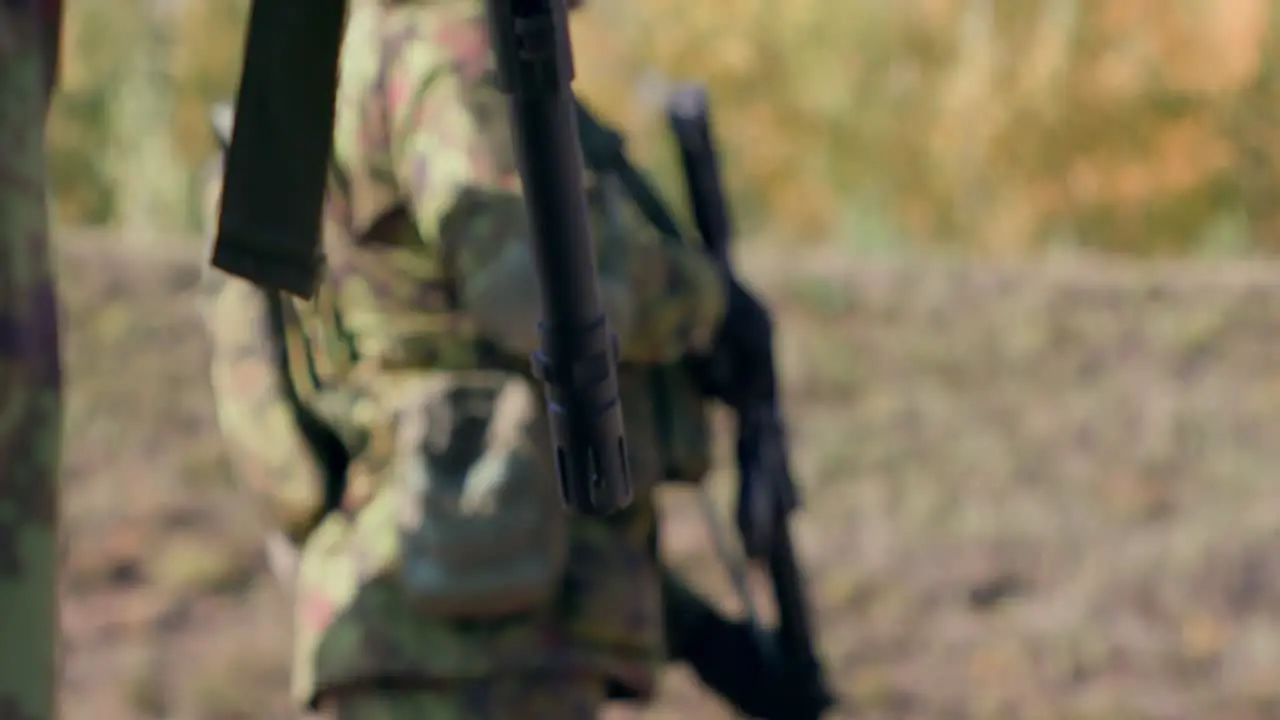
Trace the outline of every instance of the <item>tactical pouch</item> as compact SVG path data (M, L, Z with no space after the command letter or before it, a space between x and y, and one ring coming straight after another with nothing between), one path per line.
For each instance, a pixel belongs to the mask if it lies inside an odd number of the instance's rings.
M711 469L711 439L707 403L686 368L681 365L671 365L651 374L652 391L655 404L655 413L664 471L664 481L680 483L700 483Z
M711 466L710 435L707 416L707 403L682 362L650 369L647 373L647 397L642 400L653 405L646 412L652 414L662 479L670 482L693 483L700 482ZM614 175L594 175L594 182L587 188L594 207L602 210L604 215L600 235L599 264L602 274L627 272L622 267L625 243L623 215L632 210L620 206L630 200ZM666 242L684 242L678 238L667 238ZM627 412L638 412L634 407Z
M424 613L437 617L465 619L501 616L529 610L550 602L561 587L568 558L568 517L560 502L548 456L538 450L539 433L546 433L540 402L530 382L521 376L500 372L470 371L434 374L420 379L396 406L391 471L399 507L400 575L408 595Z
M652 369L648 376L664 479L670 482L695 483L703 480L711 465L711 449L707 402L682 363ZM585 105L579 103L577 107L579 131L585 162L590 173L607 181L601 183L602 196L597 203L606 207L606 223L615 222L619 215L627 210L608 208L613 202L608 195L618 194L656 230L666 243L678 244L687 242L669 210L643 177L626 159L622 134L596 117ZM606 233L599 260L601 272L607 272L612 249L607 245L613 233Z

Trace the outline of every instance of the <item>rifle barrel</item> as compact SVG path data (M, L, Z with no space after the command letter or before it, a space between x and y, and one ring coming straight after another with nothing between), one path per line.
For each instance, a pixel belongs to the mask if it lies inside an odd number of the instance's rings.
M618 349L600 299L593 242L589 232L582 154L575 106L570 85L574 75L568 31L566 0L488 0L488 13L501 88L508 98L518 162L530 224L532 247L540 281L543 349L534 357L535 373L545 382L562 497L570 508L588 515L606 515L628 507L634 494L629 474L616 369Z

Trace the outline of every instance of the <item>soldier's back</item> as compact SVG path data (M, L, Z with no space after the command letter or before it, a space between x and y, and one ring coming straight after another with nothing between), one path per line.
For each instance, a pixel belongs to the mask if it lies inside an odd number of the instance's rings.
M602 700L605 676L618 676L646 688L662 653L655 564L647 548L652 509L645 501L615 519L590 521L569 518L559 502L546 418L526 352L494 342L473 301L485 290L502 330L528 338L536 334L537 285L495 281L513 263L529 267L524 214L503 98L486 74L492 62L480 0L445 0L355 6L347 26L340 85L328 224L341 230L326 235L327 286L334 289L345 335L357 352L357 366L320 390L312 405L357 441L341 512L328 517L305 542L298 569L299 622L297 686L300 700L317 693L353 717L406 717L429 707L468 707L468 717L524 717L583 716ZM388 678L404 689L389 696L344 690ZM307 333L322 354L329 325L323 318ZM444 696L424 686L455 688Z

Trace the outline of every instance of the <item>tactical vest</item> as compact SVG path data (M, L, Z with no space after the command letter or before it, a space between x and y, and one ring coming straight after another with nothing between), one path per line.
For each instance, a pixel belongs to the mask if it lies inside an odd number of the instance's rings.
M313 301L303 301L268 292L271 323L282 375L290 379L297 419L330 474L331 504L337 504L345 462L359 451L364 440L343 415L350 402L346 380L362 358L358 346L343 320L341 291L331 282L324 282ZM648 382L664 480L678 482L699 482L710 468L710 436L706 403L683 365L675 364L648 370ZM427 327L438 331L404 336L395 348L381 348L382 360L426 368L434 366L498 366L527 373L528 360L506 356L465 330L465 322L449 316L456 308L456 299L445 285L435 294L434 307L423 308ZM622 137L579 105L580 136L587 170L599 178L617 181L597 184L595 192L617 192L621 201L631 201L668 243L686 242L666 207L642 176L626 161ZM343 233L341 210L328 223L327 231ZM608 255L609 238L602 239L602 255ZM408 222L407 216L390 218L390 222ZM373 232L394 231L375 227Z

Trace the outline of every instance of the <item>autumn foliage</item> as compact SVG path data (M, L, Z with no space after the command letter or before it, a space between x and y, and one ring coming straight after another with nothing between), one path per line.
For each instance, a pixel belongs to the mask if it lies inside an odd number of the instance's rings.
M875 0L861 2L722 0L595 0L575 22L579 88L599 109L631 132L633 151L674 191L678 189L664 132L661 99L672 82L694 79L709 84L736 205L746 226L790 239L837 238L855 243L926 243L999 254L1078 245L1145 254L1280 245L1280 130L1271 120L1280 104L1280 49L1275 8L1265 0ZM152 215L189 198L164 198L164 190L183 186L212 150L204 125L204 104L232 93L246 0L180 0L163 12L138 0L84 0L71 6L67 89L56 110L52 138L60 211L72 219L100 221ZM120 147L153 158L139 167Z

